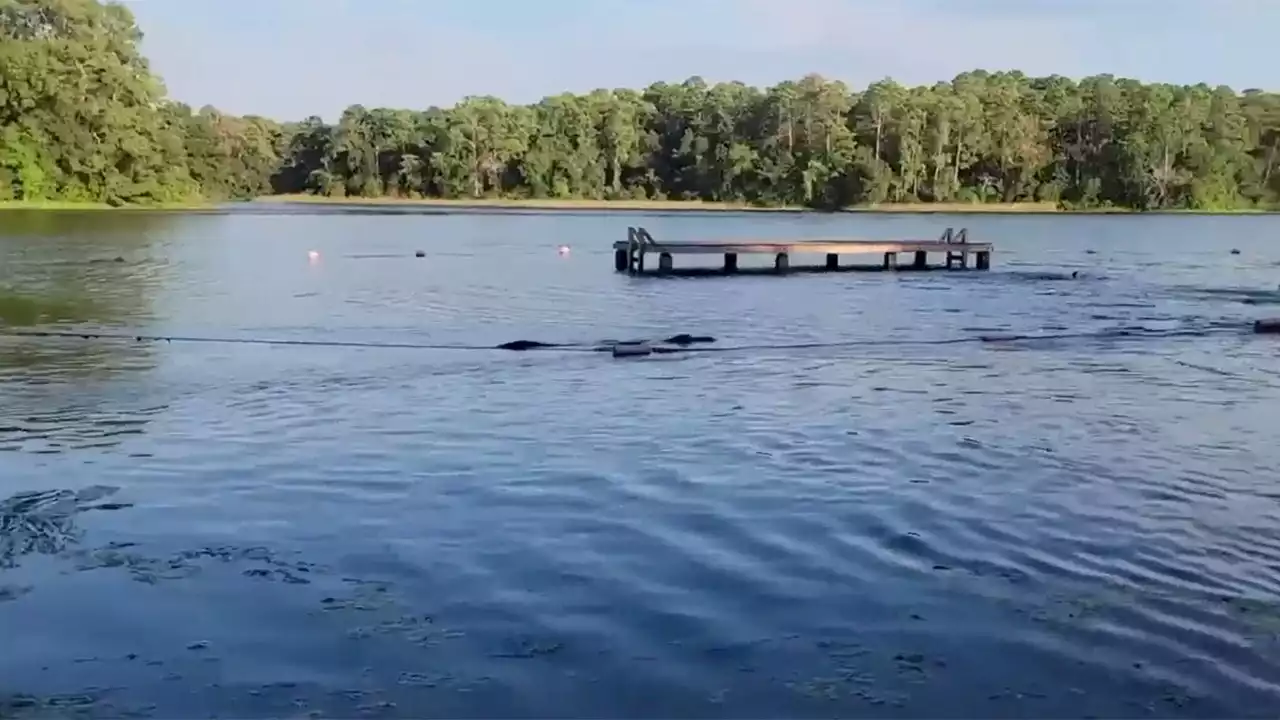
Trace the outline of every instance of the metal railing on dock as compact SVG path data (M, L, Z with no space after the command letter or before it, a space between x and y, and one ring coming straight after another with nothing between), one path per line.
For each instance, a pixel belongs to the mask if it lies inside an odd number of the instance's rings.
M849 239L767 240L746 239L703 242L657 242L644 227L628 227L627 241L614 242L616 271L640 274L646 272L646 256L656 254L658 258L657 273L677 273L673 260L676 255L717 254L723 256L723 264L719 271L728 275L739 271L738 255L765 254L774 256L773 272L786 272L793 269L790 260L793 254L809 253L825 255L825 264L806 269L832 271L852 269L913 270L970 268L969 255L973 254L973 269L988 270L993 249L991 243L972 243L968 241L967 229L946 228L938 240L894 240L888 241ZM882 256L880 265L841 265L841 255L878 254ZM944 254L945 265L929 266L929 253ZM913 253L911 265L899 265L897 256L902 253Z

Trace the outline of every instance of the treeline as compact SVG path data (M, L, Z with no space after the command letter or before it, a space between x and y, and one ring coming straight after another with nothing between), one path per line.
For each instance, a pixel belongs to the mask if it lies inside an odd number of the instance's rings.
M1280 206L1280 95L1254 90L1142 83L1104 75L1083 80L976 71L933 86L908 88L886 79L859 92L814 75L763 90L736 83L708 84L696 77L679 84L657 83L643 90L598 90L585 95L562 94L525 107L490 97L468 97L453 108L416 110L348 108L335 125L315 118L284 124L168 102L137 48L139 33L127 9L90 0L0 0L0 199L66 199L125 203L303 193L340 197L679 199L830 208L890 202L1053 202L1069 208L1222 209Z

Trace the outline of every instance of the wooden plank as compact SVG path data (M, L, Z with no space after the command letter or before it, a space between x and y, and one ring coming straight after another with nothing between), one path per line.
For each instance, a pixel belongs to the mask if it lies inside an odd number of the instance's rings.
M846 240L776 241L745 240L747 241L654 243L643 247L643 252L664 252L672 254L754 254L802 253L845 254L911 252L989 252L993 249L991 243L948 243L936 241L868 241ZM618 242L614 244L614 249L628 249L628 242Z

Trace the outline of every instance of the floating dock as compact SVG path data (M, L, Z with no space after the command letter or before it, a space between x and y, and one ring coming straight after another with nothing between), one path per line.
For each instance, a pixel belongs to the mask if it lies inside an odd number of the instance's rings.
M738 255L762 254L773 256L773 272L783 273L793 270L824 271L857 270L889 270L970 269L970 254L973 258L973 270L989 270L993 246L988 243L970 243L965 228L955 231L948 227L938 240L896 240L888 241L845 239L780 240L732 240L705 242L658 242L642 227L628 227L628 240L614 242L616 271L637 274L646 273L646 255L657 255L657 274L676 273L674 255L723 255L723 267L709 270L719 275L739 272ZM825 265L793 268L789 259L796 254L825 255ZM841 265L841 256L864 255L882 255L878 265ZM944 264L929 265L929 254L943 255ZM904 252L912 255L910 264L900 265L897 260Z

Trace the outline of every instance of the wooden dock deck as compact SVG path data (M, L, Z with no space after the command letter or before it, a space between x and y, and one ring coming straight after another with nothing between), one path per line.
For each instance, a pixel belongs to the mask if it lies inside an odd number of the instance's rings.
M970 269L970 255L974 256L973 269L988 271L993 247L990 243L968 243L967 229L954 230L948 227L938 240L894 240L890 241L847 239L767 240L729 240L705 242L656 242L644 227L628 227L628 240L614 242L616 271L640 274L646 271L646 255L658 254L658 273L675 273L674 255L723 255L723 265L719 272L730 274L738 272L738 255L761 254L774 255L773 271L782 273L793 269L789 258L794 254L812 254L825 255L825 264L807 269L833 271L845 269L917 270L940 269ZM881 254L881 262L874 266L855 266L841 265L841 256ZM944 255L943 265L929 265L930 253ZM908 265L899 265L898 256L902 253L912 253L912 262Z

